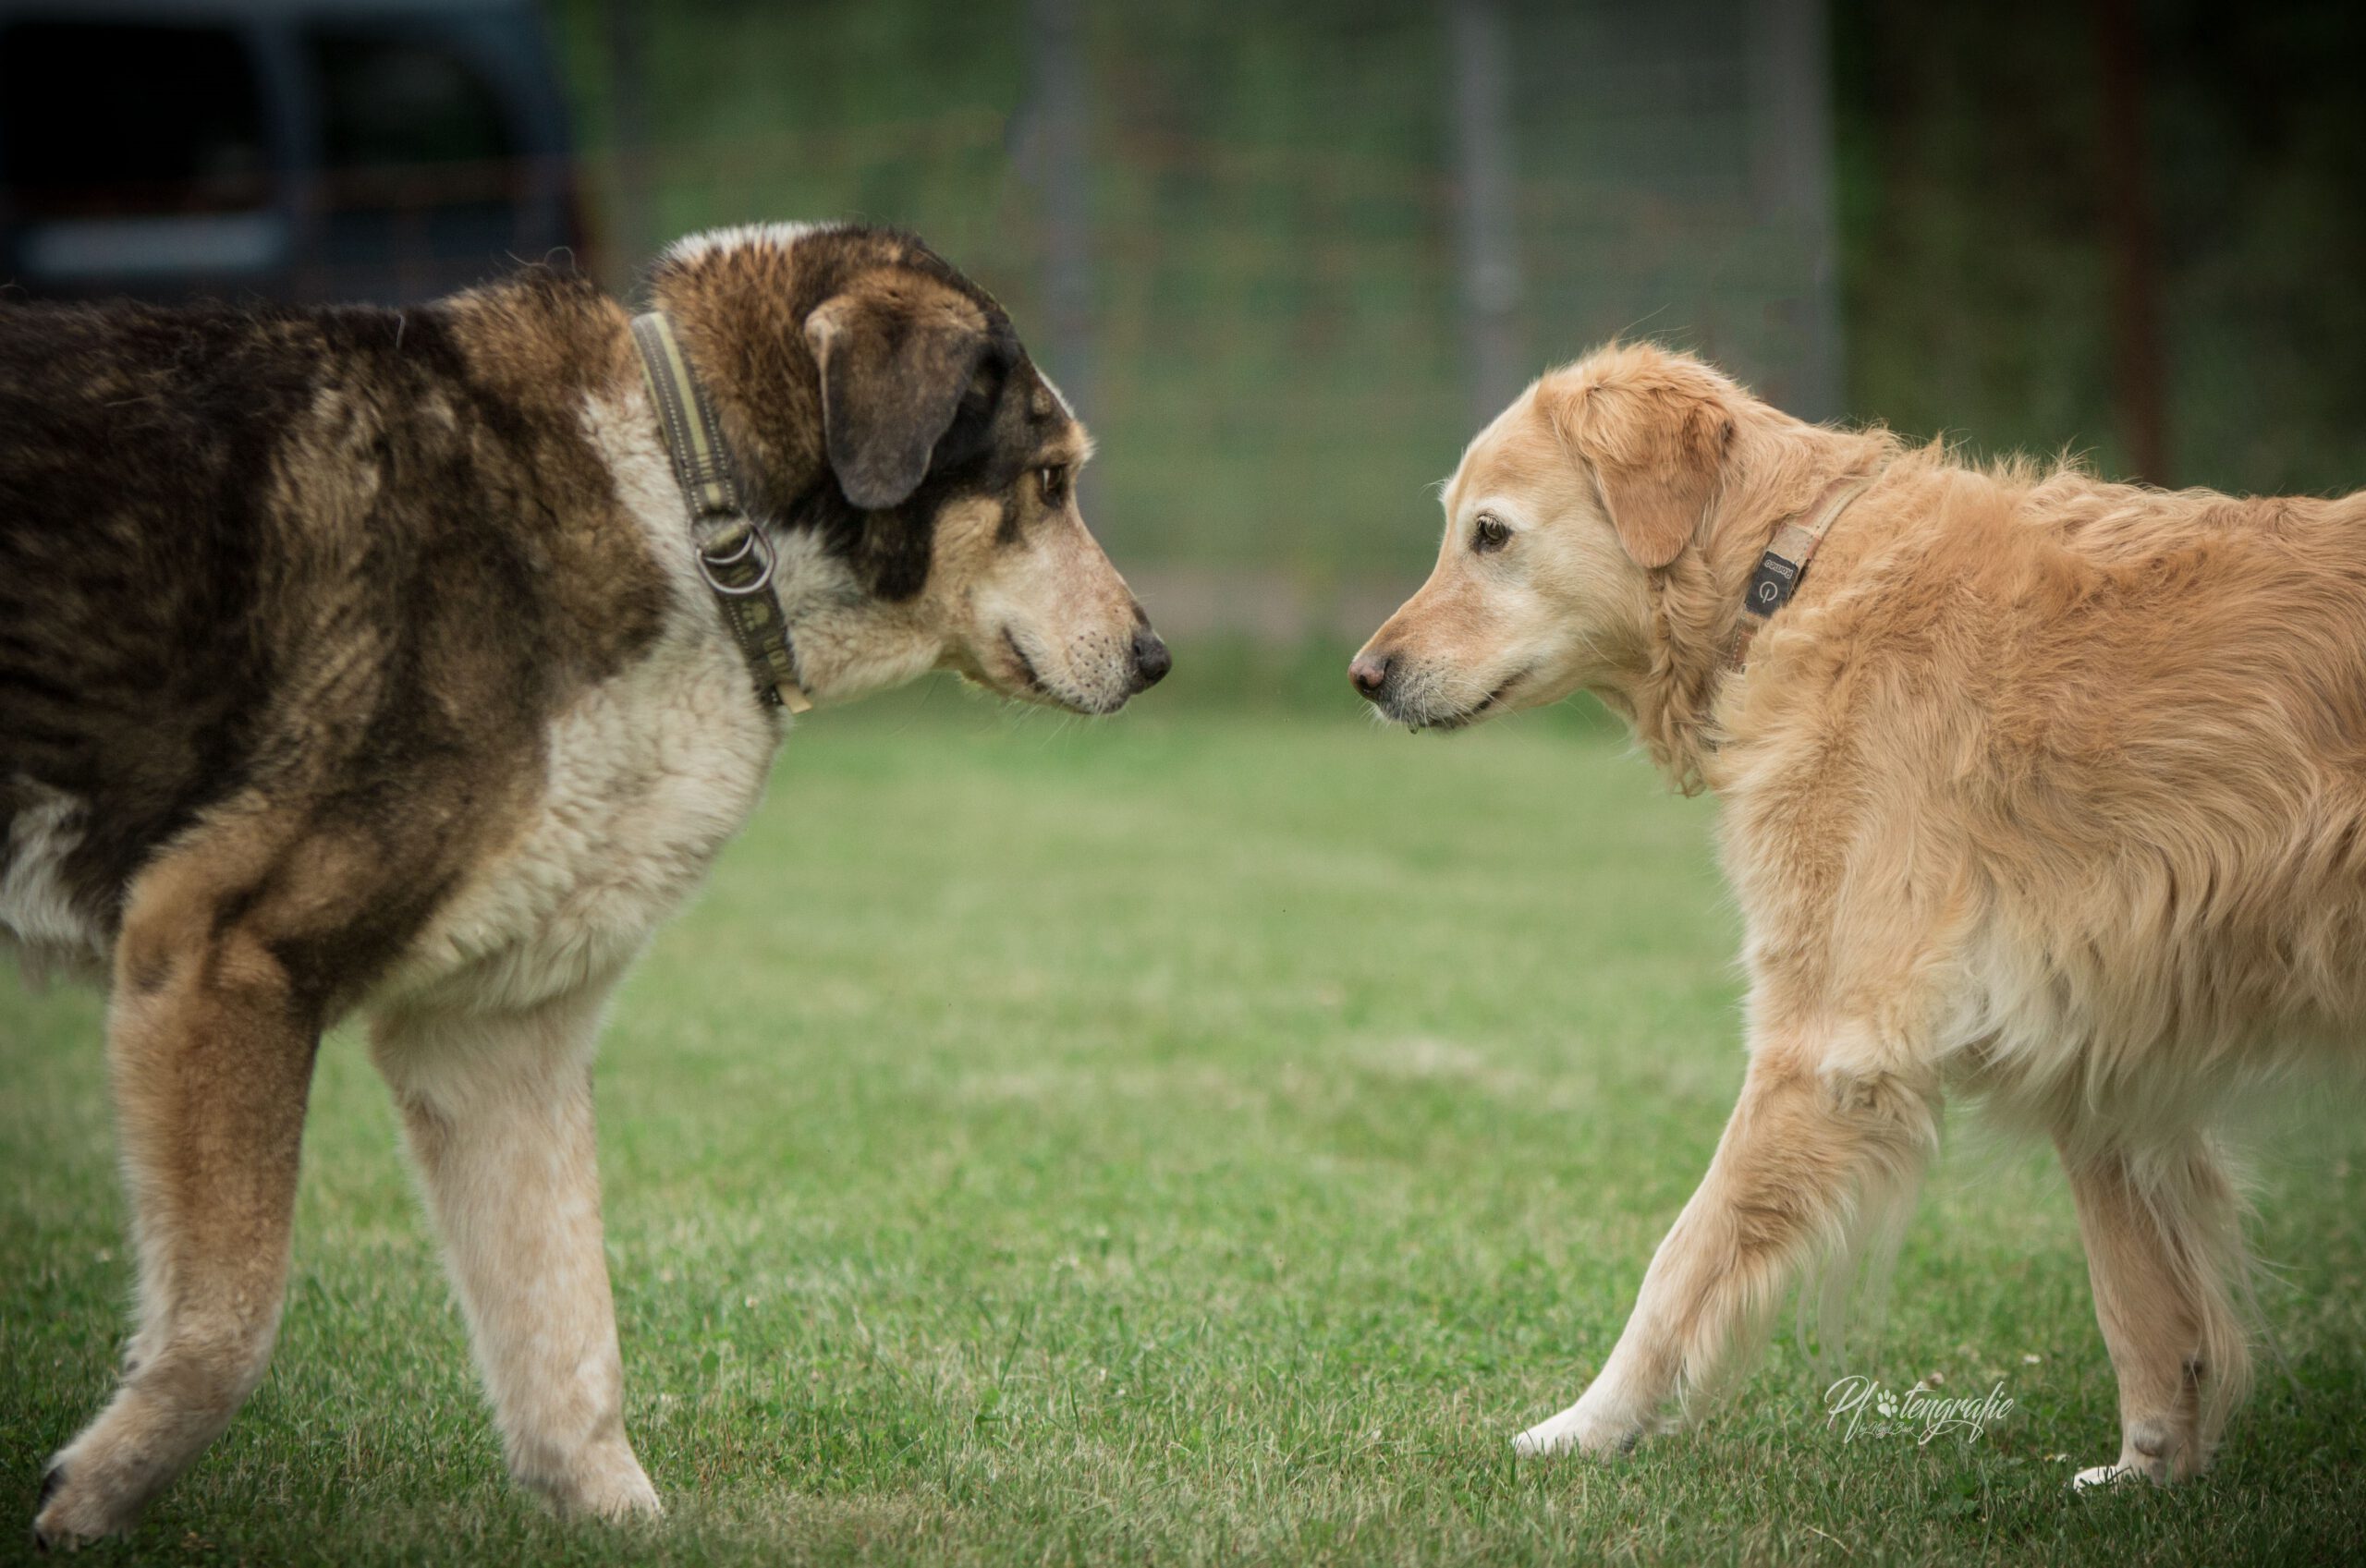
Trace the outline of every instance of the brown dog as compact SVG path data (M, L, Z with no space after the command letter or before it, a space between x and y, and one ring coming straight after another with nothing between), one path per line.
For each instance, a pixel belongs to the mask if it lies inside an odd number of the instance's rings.
M139 1323L114 1401L52 1464L35 1525L44 1541L118 1532L221 1431L262 1375L282 1307L300 1132L317 1040L337 1016L364 1010L436 1220L515 1476L567 1507L610 1515L657 1508L627 1438L592 1143L591 1056L606 996L652 933L753 809L783 729L775 690L832 703L948 666L1006 696L1106 713L1165 673L1168 656L1077 513L1072 481L1088 438L990 297L907 235L787 225L697 237L656 268L652 328L587 284L533 272L420 310L15 309L0 317L0 930L41 961L111 974L108 1052L139 1259Z
M2121 1454L2079 1478L2188 1477L2201 1466L2248 1379L2237 1207L2208 1128L2229 1089L2299 1058L2355 1056L2366 1015L2366 500L2248 500L2103 483L2070 468L1970 467L1888 436L1810 426L1764 405L1700 361L1645 346L1613 347L1542 379L1472 442L1445 494L1448 527L1433 575L1353 661L1355 684L1393 720L1442 728L1590 689L1626 717L1668 779L1720 796L1724 858L1746 918L1750 1064L1742 1096L1705 1179L1652 1261L1627 1331L1581 1400L1520 1437L1522 1452L1618 1451L1646 1433L1680 1393L1733 1369L1771 1305L1819 1252L1847 1258L1908 1205L1951 1088L2055 1139L2070 1179L2121 1404Z

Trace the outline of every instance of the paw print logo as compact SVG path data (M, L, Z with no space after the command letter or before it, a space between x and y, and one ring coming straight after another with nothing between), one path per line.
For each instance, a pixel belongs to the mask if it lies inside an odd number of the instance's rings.
M1896 1415L1899 1407L1897 1398L1892 1393L1884 1391L1876 1397L1876 1407L1884 1418L1894 1418Z

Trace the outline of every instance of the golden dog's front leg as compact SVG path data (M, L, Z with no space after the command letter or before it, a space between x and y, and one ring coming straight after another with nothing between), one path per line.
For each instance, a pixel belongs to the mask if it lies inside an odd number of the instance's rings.
M410 1150L443 1237L449 1266L515 1478L567 1510L613 1517L660 1512L659 1502L623 1431L620 1357L602 1232L590 1064L606 985L525 1011L490 1015L397 1015L378 1020L372 1053L399 1101Z
M1755 1051L1742 1094L1704 1180L1663 1243L1647 1271L1635 1309L1599 1376L1576 1404L1517 1439L1521 1453L1615 1453L1633 1445L1684 1390L1717 1387L1738 1355L1754 1347L1767 1314L1813 1254L1825 1247L1846 1256L1874 1210L1911 1189L1936 1137L1937 1098L1933 1088L1892 1075L1833 1071L1806 1041L1776 1041Z
M2074 1482L2082 1488L2138 1475L2162 1483L2190 1477L2204 1466L2226 1413L2249 1384L2248 1340L2231 1293L2244 1266L2235 1192L2206 1142L2200 1136L2136 1157L2122 1149L2082 1150L2067 1139L2062 1147L2088 1258L2098 1318L2118 1382L2123 1445L2116 1463L2080 1470Z

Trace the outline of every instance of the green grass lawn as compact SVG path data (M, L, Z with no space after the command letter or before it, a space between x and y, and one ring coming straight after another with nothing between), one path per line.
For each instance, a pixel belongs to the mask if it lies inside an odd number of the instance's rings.
M322 1053L286 1324L271 1376L230 1433L154 1508L140 1535L87 1561L1174 1562L2348 1560L2366 1525L2365 1129L2336 1103L2285 1112L2260 1168L2265 1307L2289 1369L2268 1366L2212 1477L2181 1490L2073 1497L2070 1470L2116 1453L2113 1392L2066 1192L2040 1154L1955 1127L1898 1268L1886 1329L1845 1364L1899 1387L1938 1370L1953 1392L2003 1381L2018 1407L1977 1445L1828 1431L1816 1373L1787 1335L1724 1413L1617 1464L1514 1463L1508 1439L1574 1396L1612 1343L1649 1254L1703 1168L1740 1077L1735 927L1709 849L1713 806L1668 798L1619 737L1575 714L1520 720L1450 740L1383 732L1351 719L1338 701L1298 714L1154 697L1114 724L1007 716L942 688L807 722L788 742L763 812L624 991L599 1068L603 1154L633 1439L671 1513L654 1528L557 1522L510 1489L381 1089L349 1030ZM33 991L0 973L0 1474L21 1522L43 1463L104 1397L128 1286L94 995Z

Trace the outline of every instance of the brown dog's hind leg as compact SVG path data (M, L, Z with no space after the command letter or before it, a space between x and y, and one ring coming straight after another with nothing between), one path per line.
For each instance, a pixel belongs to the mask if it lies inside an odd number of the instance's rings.
M660 1504L624 1433L619 1349L605 1257L593 1128L592 1062L605 982L522 1011L381 1016L373 1031L373 1057L396 1095L425 1197L433 1214L514 1477L567 1511L614 1517L658 1513Z
M2248 1384L2249 1354L2241 1321L2228 1293L2241 1262L2237 1205L2232 1187L2205 1144L2199 1140L2139 1160L2115 1149L2088 1154L2063 1149L2088 1258L2099 1320L2118 1383L2123 1445L2117 1463L2080 1471L2076 1482L2082 1487L2140 1474L2160 1483L2189 1477L2204 1466L2225 1414Z
M262 1377L278 1324L289 1259L291 1210L319 1022L267 945L239 922L222 923L202 879L167 872L137 885L118 941L108 1030L110 1069L138 1258L139 1323L114 1400L52 1463L34 1525L38 1541L63 1544L129 1529L140 1510L221 1432Z
M1663 1408L1687 1388L1716 1388L1802 1268L1822 1249L1846 1255L1876 1209L1910 1194L1936 1137L1936 1093L1898 1077L1822 1072L1814 1056L1793 1042L1774 1041L1755 1052L1745 1087L1705 1178L1655 1254L1626 1328L1597 1378L1575 1404L1520 1436L1515 1446L1522 1453L1614 1453L1628 1447L1650 1429Z

